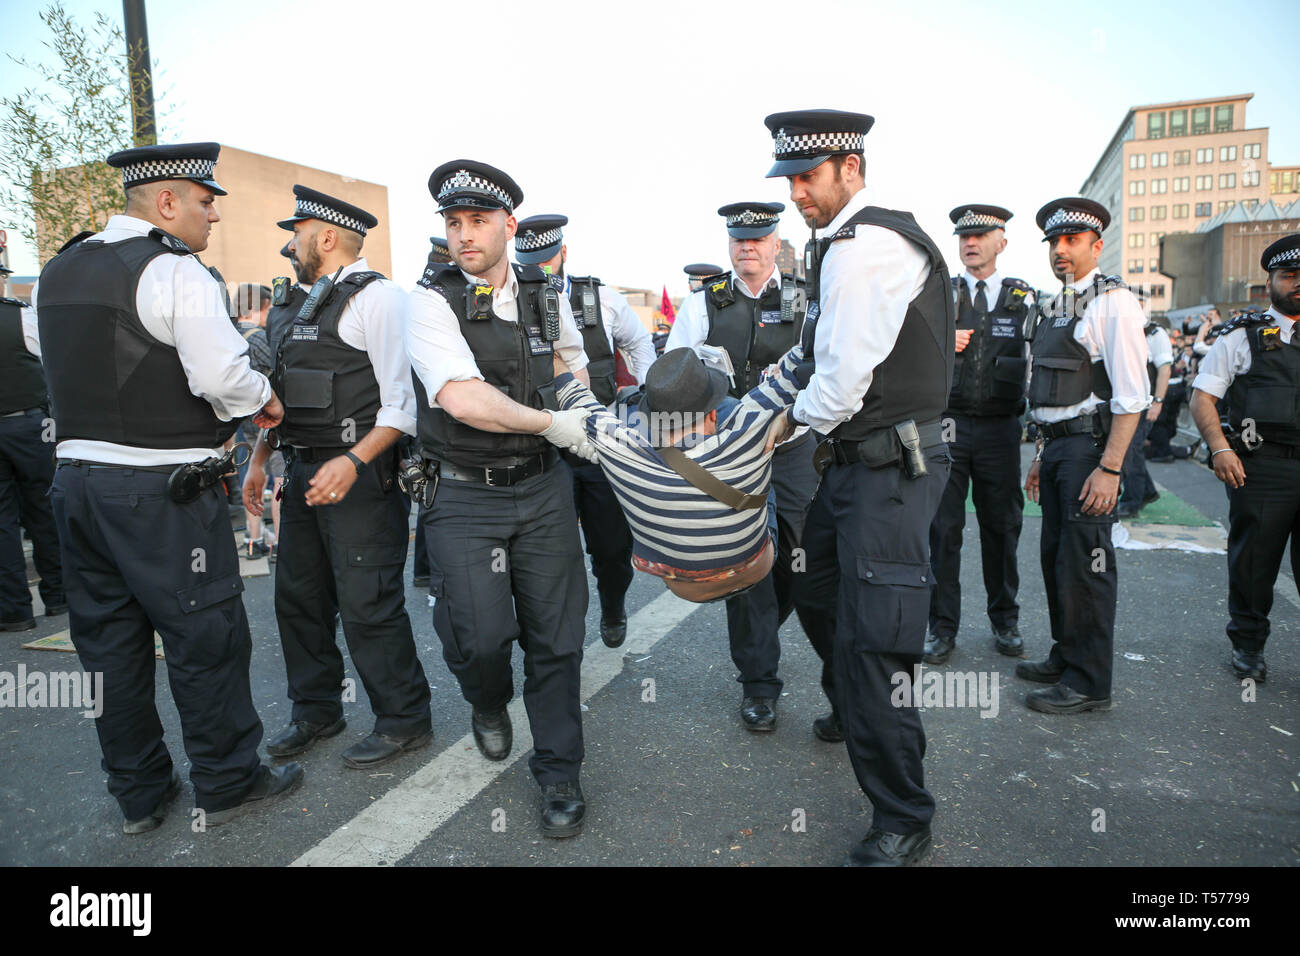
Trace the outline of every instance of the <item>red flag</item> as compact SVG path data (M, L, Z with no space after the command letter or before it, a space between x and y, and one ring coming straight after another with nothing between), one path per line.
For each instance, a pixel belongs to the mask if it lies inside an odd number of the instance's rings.
M675 313L672 305L666 290L666 285L663 288L661 312L667 324L672 325L675 321Z

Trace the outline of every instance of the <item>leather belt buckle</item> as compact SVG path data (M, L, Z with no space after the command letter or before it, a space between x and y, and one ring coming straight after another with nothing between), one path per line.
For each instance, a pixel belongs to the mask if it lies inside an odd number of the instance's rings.
M496 469L490 468L484 468L484 483L488 486L493 487L497 485L497 481L494 481L493 474Z

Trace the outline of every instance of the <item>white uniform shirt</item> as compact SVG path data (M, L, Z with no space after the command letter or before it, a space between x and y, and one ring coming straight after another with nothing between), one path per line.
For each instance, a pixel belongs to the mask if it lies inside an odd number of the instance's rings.
M821 265L819 315L814 346L815 372L794 405L794 417L826 434L858 412L871 385L875 368L883 362L894 348L910 302L920 294L931 272L928 256L922 248L891 229L874 225L857 225L854 239L831 243ZM857 192L824 230L826 237L835 233L869 202L864 188Z
M210 403L217 418L225 422L250 415L261 409L270 398L272 389L266 377L250 367L247 343L230 320L220 285L194 255L179 256L166 251L148 263L137 285L136 309L145 330L159 342L176 349L192 394ZM196 461L223 454L219 448L152 449L91 440L60 441L55 449L57 458L87 460L109 464L151 466ZM133 216L117 215L110 218L104 231L90 238L112 243L147 234L155 226ZM39 310L38 287L31 295ZM168 397L160 395L157 400L164 403Z
M684 302L673 324L664 348L665 353L678 348L693 348L704 343L709 333L709 324L705 289L702 288L690 294ZM762 285L758 297L753 294L746 283L732 271L731 281L733 289L750 299L756 299L771 288L780 288L781 276L775 266Z
M20 317L23 333L24 342L29 352L39 358L41 357L37 312L30 306L24 306L20 311ZM32 301L36 300L36 287L32 287Z
M650 335L623 295L606 285L601 285L598 291L603 329L612 350L617 349L623 352L628 369L639 385L644 384L646 373L657 357ZM572 288L571 277L565 274L565 298L570 295Z
M1152 403L1147 372L1148 350L1144 331L1146 319L1139 301L1128 289L1118 289L1092 298L1074 329L1074 339L1087 350L1092 363L1101 358L1111 383L1112 395L1110 406L1113 414L1130 414L1144 411ZM1030 410L1030 419L1043 424L1060 422L1093 412L1103 400L1092 392L1083 402L1069 406L1043 406ZM1094 269L1070 286L1078 292L1088 289L1099 270ZM1053 321L1050 316L1042 321Z
M1251 366L1251 353L1246 328L1238 328L1217 338L1212 344L1208 353L1199 363L1199 372L1192 386L1219 399L1224 396L1235 377L1247 373ZM1266 314L1279 327L1281 342L1290 345L1297 317L1285 317L1274 308L1270 308Z
M437 408L436 395L449 382L483 379L472 352L460 330L459 323L447 300L438 292L418 286L410 293L406 345L412 369L421 379L431 408ZM585 367L588 363L567 297L559 297L561 328L559 339L553 343L555 352L572 372ZM504 321L517 322L519 285L514 269L509 267L506 286L493 289L493 313ZM468 283L480 281L461 270Z
M1150 364L1158 370L1165 365L1172 365L1173 361L1172 346L1167 331L1161 327L1157 326L1152 333L1146 336Z

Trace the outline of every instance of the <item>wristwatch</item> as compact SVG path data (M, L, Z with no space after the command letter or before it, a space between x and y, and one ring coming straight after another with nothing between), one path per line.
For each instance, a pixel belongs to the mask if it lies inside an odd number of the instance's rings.
M345 454L353 463L358 476L362 475L367 466L367 463L360 459L350 451L345 452Z

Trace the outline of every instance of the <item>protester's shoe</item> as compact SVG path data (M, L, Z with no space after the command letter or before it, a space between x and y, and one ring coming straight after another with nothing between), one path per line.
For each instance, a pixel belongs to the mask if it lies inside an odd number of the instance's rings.
M412 581L412 586L416 588L422 588L427 589L430 584L430 575L414 575Z
M1036 682L1054 684L1058 682L1064 673L1064 668L1056 666L1050 659L1040 662L1021 662L1016 665L1015 674L1022 679Z
M273 768L266 765L260 766L255 784L241 803L233 807L217 811L205 811L202 818L204 827L221 826L246 813L271 805L298 788L305 776L305 770L295 761L282 766Z
M1030 710L1054 714L1072 714L1095 710L1109 710L1112 704L1111 697L1099 698L1090 697L1062 683L1057 683L1051 687L1033 691L1026 695L1026 704Z
M263 540L255 540L245 539L243 548L241 550L241 557L250 560L254 560L269 556L271 552L271 547Z
M483 756L490 760L499 761L504 759L510 754L513 738L513 731L508 711L504 708L496 712L485 712L474 709L472 715L472 728L475 742Z
M552 838L565 838L575 836L581 833L586 810L585 799L578 781L566 781L561 783L549 785L542 789L541 800L541 828L544 836Z
M368 769L385 763L402 754L428 745L433 737L432 730L408 737L394 737L375 732L345 750L342 755L343 762L349 767L356 769Z
M311 748L318 740L333 737L342 731L346 726L346 720L341 717L331 724L320 724L302 720L293 721L287 728L269 742L266 748L268 755L279 758L300 754Z
M992 629L997 652L1005 656L1016 657L1023 657L1024 647L1022 638L1018 630L1018 625L1012 625L1008 628L1000 631L996 628Z
M37 626L34 617L26 617L28 618L9 621L0 620L0 629L10 632L15 632L33 629Z
M939 636L932 634L927 637L923 650L923 661L928 664L941 665L947 662L955 647L955 638Z
M867 835L850 851L848 865L870 867L902 867L916 863L931 846L931 830L928 826L914 833L905 835L890 833L873 826Z
M164 821L171 804L179 793L181 789L181 779L177 771L173 770L169 783L162 797L156 807L146 816L137 820L125 819L122 826L123 833L129 835L138 835L157 829Z
M813 725L813 731L816 737L823 741L833 743L844 742L844 733L837 713L833 708L830 713L814 720Z
M49 603L45 604L44 614L48 617L60 616L68 613L69 608L67 603L64 600L63 602Z
M623 600L621 598L616 605L609 608L602 607L600 631L603 643L610 648L616 648L622 645L626 637L627 631L627 617Z
M1266 682L1267 669L1264 657L1262 652L1250 652L1234 647L1231 658L1231 667L1238 678L1249 678L1258 683Z
M748 730L756 732L770 732L774 730L776 722L776 699L761 697L744 697L740 711L744 727Z

